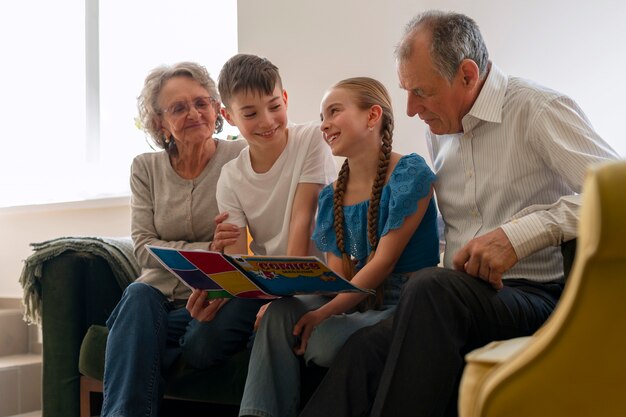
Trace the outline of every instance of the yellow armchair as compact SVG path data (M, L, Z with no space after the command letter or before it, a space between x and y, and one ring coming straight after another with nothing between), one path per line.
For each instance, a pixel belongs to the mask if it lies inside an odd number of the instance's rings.
M584 187L577 252L573 267L561 299L553 314L543 327L531 337L495 342L468 354L466 358L467 363L461 383L459 402L459 417L516 417L561 416L626 417L626 161L621 161L590 168Z

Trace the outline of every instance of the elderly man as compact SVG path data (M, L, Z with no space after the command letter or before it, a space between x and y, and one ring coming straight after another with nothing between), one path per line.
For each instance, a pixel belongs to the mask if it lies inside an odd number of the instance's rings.
M429 11L411 20L396 51L398 75L401 87L407 91L407 115L418 115L429 127L428 144L438 181L435 185L436 197L445 225L445 268L428 268L415 273L407 283L394 317L354 334L337 357L325 379L301 415L305 417L330 416L454 416L464 354L491 341L532 334L542 325L555 307L563 287L563 271L559 245L575 237L579 210L579 196L586 168L592 163L618 158L615 152L599 137L579 107L570 98L526 80L507 76L491 61L480 31L473 20L461 14Z

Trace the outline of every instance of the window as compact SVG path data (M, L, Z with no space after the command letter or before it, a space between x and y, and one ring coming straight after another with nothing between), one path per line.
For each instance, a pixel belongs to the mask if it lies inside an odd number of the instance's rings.
M215 80L223 62L237 52L237 31L236 0L213 2L199 0L134 0L130 2L119 0L64 0L57 2L34 0L27 2L11 2L0 6L0 54L3 58L0 74L2 96L0 107L3 123L3 162L0 166L3 186L0 196L0 207L5 206L79 200L127 194L130 162L135 155L152 150L148 138L135 124L136 100L148 72L158 65L190 60L205 65ZM230 130L219 136L237 133Z

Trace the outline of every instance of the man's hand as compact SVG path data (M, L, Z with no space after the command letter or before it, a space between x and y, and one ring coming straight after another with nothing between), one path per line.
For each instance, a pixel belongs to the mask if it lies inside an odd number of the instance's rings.
M220 309L229 299L213 299L211 300L207 299L207 295L206 291L195 289L192 293L187 302L186 307L192 317L198 321L203 322L207 322L213 320Z
M514 249L505 233L500 227L493 231L473 239L460 249L455 255L453 259L453 265L456 270L463 271L470 275L478 277L490 283L496 290L500 290L503 286L501 275L517 263L518 259Z
M240 234L239 228L235 225L223 222L228 218L228 212L224 212L217 215L214 220L216 224L216 229L214 235L214 239L209 248L210 250L217 251L223 251L225 247L235 244Z

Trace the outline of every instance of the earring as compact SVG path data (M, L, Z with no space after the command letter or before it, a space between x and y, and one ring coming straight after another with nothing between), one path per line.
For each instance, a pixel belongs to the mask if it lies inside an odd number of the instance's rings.
M374 127L373 129L373 126L368 126L368 130L371 131L373 131Z
M168 137L164 134L163 135L163 140L166 145L169 145L170 141L170 138Z

